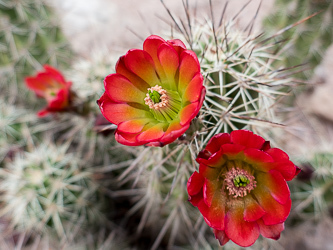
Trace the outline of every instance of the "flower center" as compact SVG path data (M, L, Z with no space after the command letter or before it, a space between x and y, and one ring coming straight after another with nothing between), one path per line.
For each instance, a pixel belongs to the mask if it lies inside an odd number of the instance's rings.
M150 109L158 110L159 109L166 106L168 103L168 99L166 94L166 90L165 90L160 86L156 85L156 86L149 88L148 89L148 94L147 92L146 97L144 100L146 105L148 105Z
M256 185L255 177L248 173L246 170L237 168L232 168L231 170L226 173L226 176L225 181L227 185L227 189L229 190L229 195L233 195L234 198L247 196L246 195L257 186Z
M150 89L148 92L150 98L153 102L154 103L159 103L161 101L160 97L161 95L155 90L151 91Z
M249 179L244 175L239 175L235 177L233 181L235 186L238 187L246 187L248 183L249 184L250 183Z
M155 85L154 87L148 88L145 99L144 100L146 105L149 106L150 110L158 121L165 122L169 122L175 119L178 115L179 111L181 108L181 99L178 92L163 89L160 85Z

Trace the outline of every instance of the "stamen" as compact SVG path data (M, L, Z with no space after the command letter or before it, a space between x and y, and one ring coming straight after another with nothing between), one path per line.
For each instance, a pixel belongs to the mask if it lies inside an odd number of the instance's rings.
M168 98L166 90L165 90L160 86L156 85L156 86L149 88L148 89L148 93L146 93L146 96L144 100L146 105L148 105L150 109L152 109L157 110L166 106L167 106L168 102Z
M227 189L229 190L229 195L233 195L234 198L247 196L246 195L257 186L256 185L255 177L248 173L246 170L237 168L232 168L231 170L227 172L225 176L226 176L225 181L227 185Z
M182 104L181 99L178 92L170 90L167 91L160 86L156 85L156 86L149 88L148 89L146 96L144 100L146 105L149 105L150 111L158 121L165 122L170 122L174 120L178 115L180 108L181 110Z

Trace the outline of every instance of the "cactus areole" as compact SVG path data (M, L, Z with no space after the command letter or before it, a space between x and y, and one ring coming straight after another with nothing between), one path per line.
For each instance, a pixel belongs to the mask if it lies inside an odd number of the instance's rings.
M205 149L200 152L196 160L200 164L198 172L194 172L188 181L187 186L190 202L199 209L208 225L214 229L215 236L223 246L230 240L241 246L246 247L252 245L260 235L277 240L284 227L284 222L290 213L291 203L289 187L286 182L291 180L298 174L299 170L289 159L288 155L280 149L270 147L269 142L247 130L235 130L231 134L223 133L215 135L208 143Z
M153 35L144 40L143 49L132 49L119 59L116 66L116 73L107 76L104 81L105 92L97 102L104 117L118 126L115 135L116 140L124 145L135 146L145 145L152 146L163 146L174 141L179 137L189 128L191 120L198 114L204 100L205 90L198 60L194 52L186 49L185 45L178 39L166 41L160 37Z

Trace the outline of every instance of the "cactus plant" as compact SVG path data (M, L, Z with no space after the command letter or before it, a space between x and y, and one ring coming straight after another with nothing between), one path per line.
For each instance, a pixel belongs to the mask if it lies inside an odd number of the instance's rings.
M330 210L333 206L332 200L333 194L333 155L331 152L319 151L306 159L299 160L302 170L302 174L298 177L299 181L294 186L295 191L294 194L296 200L298 201L295 205L295 211L300 219L306 221L308 220L319 219L324 215L329 215Z
M200 119L204 128L198 133L203 145L215 134L221 132L230 132L237 129L248 129L264 136L268 139L274 141L272 137L275 128L282 128L281 124L284 119L280 110L280 102L283 97L288 96L292 86L297 86L292 76L293 69L277 68L273 64L281 59L280 54L283 48L279 42L275 42L269 35L265 40L263 34L253 34L250 28L244 31L236 27L236 21L232 19L228 21L222 19L218 26L210 21L190 20L189 24L173 33L173 37L185 40L198 56L203 74L206 79L205 83L207 91ZM187 34L193 34L190 38Z
M11 151L13 152L26 145L26 140L25 135L26 133L27 127L26 123L34 121L34 115L29 114L26 110L17 106L12 105L3 101L0 101L0 165L4 157Z
M285 0L276 0L274 11L271 15L268 15L264 23L266 29L272 32L275 32L285 27L311 15L319 11L319 14L311 18L297 27L285 33L282 37L290 39L283 62L288 67L307 63L306 70L297 76L310 78L316 65L318 65L322 59L323 55L325 51L333 41L333 34L331 28L333 24L333 2L326 0L295 0L291 1Z
M70 49L68 43L62 34L56 18L52 13L52 9L46 1L42 0L35 1L33 0L20 0L14 1L6 0L0 2L0 71L4 77L1 78L1 88L5 88L10 94L7 98L14 100L18 97L22 102L27 91L23 86L23 78L36 72L36 70L41 69L42 65L47 63L56 66L63 67L68 66L72 57L73 53ZM20 90L20 96L17 95Z
M17 154L15 158L12 162L8 162L1 171L1 182L0 186L2 207L0 212L2 216L9 218L10 222L10 228L23 232L42 234L46 232L52 233L56 233L60 239L72 239L76 233L89 223L94 223L103 221L103 217L101 213L102 200L98 190L98 184L94 181L92 172L86 169L80 168L80 161L72 154L66 153L67 149L66 145L59 147L51 144L47 145L43 144L36 148L31 152L26 152L22 154Z
M202 218L196 221L197 212L187 202L187 194L184 188L190 173L194 168L190 153L186 145L170 146L162 148L147 148L143 150L138 149L136 154L137 158L117 177L120 184L125 184L126 192L122 192L130 198L132 205L126 215L130 227L132 227L131 218L139 216L139 221L133 230L133 234L139 239L148 234L151 240L147 242L147 238L143 244L146 248L157 249L161 247L171 248L176 245L200 246L205 247L209 246L206 237L207 227ZM193 149L193 145L189 146Z
M205 80L207 92L201 112L193 121L187 132L174 143L161 148L134 149L135 160L123 166L128 168L118 176L118 183L131 190L124 192L132 197L133 207L128 211L127 218L140 213L140 221L136 229L137 235L142 235L143 231L155 232L149 247L156 249L160 246L172 247L178 244L201 248L216 246L217 242L210 236L208 227L202 219L198 219L198 215L194 209L184 204L186 197L184 193L184 188L190 172L195 171L196 167L195 158L214 134L240 129L249 129L264 136L266 140L274 141L274 132L271 127L283 127L279 124L282 120L279 111L278 101L285 96L294 84L292 78L283 71L288 69L278 69L274 67L274 62L280 59L280 43L273 42L270 36L266 40L260 35L255 35L248 31L242 31L235 27L235 20L226 21L223 19L217 28L211 21L189 20L188 26L178 25L176 18L172 16L178 31L172 34L172 39L178 38L183 41L187 41L187 47L192 48L198 57ZM262 245L271 244L269 240L264 239L256 244ZM118 163L110 165L110 169L118 167Z

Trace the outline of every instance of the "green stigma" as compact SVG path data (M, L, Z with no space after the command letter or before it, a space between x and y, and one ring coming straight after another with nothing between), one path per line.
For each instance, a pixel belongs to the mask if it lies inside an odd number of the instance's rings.
M250 182L250 181L246 176L242 175L237 175L239 176L236 176L233 180L234 185L237 187L246 187Z
M148 92L148 93L151 100L155 103L159 103L161 101L160 97L161 95L155 90L151 91L150 89Z

